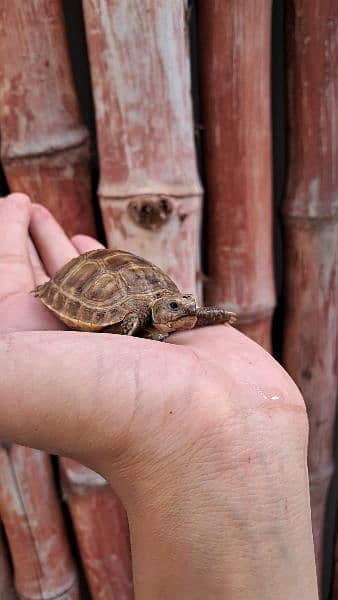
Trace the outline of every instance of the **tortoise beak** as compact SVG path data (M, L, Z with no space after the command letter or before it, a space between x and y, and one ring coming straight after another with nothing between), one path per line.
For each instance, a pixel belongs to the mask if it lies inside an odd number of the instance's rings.
M187 308L187 313L186 311L187 316L192 317L196 317L197 313L196 303L194 302L192 302Z

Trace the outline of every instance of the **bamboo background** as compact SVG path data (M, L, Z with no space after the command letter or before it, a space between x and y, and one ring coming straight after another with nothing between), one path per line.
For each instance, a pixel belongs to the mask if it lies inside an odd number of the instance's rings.
M334 553L337 497L334 474L334 436L337 390L338 272L338 153L337 142L338 86L338 0L221 0L184 0L29 0L3 0L0 9L0 114L2 191L26 191L34 201L45 203L69 233L95 233L110 247L126 248L159 263L186 289L213 303L225 304L240 314L239 328L279 358L304 393L310 420L309 462L314 540L322 598L338 599L338 545ZM119 500L101 477L76 462L16 446L0 449L0 514L5 535L0 537L0 598L29 600L90 598L101 600L128 600L133 597L127 519Z

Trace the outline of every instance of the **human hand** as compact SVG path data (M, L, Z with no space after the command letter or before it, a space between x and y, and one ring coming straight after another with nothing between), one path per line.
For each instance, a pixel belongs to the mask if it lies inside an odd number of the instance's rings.
M102 473L113 485L127 509L131 532L136 598L286 598L316 598L306 462L307 422L302 398L290 378L268 354L230 326L218 326L172 335L166 343L108 334L93 334L65 331L50 331L61 326L41 304L27 293L40 278L50 275L72 256L61 250L67 245L53 219L44 209L33 208L26 200L12 197L0 202L0 324L2 331L0 354L2 358L0 438L70 456ZM33 246L27 255L29 221L33 240L42 260L40 264Z
M87 236L78 235L69 240L62 229L45 208L40 205L32 205L28 197L23 194L11 194L8 198L0 199L0 282L0 331L19 331L52 330L66 329L62 322L58 319L37 299L28 293L37 285L44 282L68 261L79 254L102 246L99 242ZM39 253L43 256L43 263L40 259Z

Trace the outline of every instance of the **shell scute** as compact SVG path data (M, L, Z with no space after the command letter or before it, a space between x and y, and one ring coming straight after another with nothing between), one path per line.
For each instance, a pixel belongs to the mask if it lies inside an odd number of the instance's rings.
M97 276L99 272L99 266L93 262L88 262L83 263L78 265L76 269L75 265L68 273L66 272L60 280L60 278L55 280L56 282L58 281L62 282L63 286L67 286L68 291L72 293L74 296L82 294L88 287Z
M99 302L99 306L103 306L115 304L122 299L122 295L124 294L124 287L118 274L106 273L102 273L95 278L84 292L84 297L87 301L95 303L95 307Z
M128 265L140 265L144 266L146 264L150 265L150 263L139 257L131 254L125 251L112 251L102 255L102 259L107 269L113 272L123 269ZM96 255L96 258L100 258L100 255ZM101 250L97 252L102 252Z

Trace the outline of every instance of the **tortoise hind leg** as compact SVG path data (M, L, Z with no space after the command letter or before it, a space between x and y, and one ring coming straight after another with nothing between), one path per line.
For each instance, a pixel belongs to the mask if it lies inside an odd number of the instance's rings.
M42 284L35 287L35 289L31 290L30 293L35 297L41 297L43 294L46 288L47 284L49 284L49 280L48 282Z

